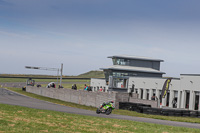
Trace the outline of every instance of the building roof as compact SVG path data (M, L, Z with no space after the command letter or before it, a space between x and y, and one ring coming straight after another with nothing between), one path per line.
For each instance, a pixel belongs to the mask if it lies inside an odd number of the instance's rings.
M200 74L181 74L179 75L186 76L200 76Z
M127 66L118 65L115 65L107 67L103 68L99 68L102 70L106 69L113 70L117 70L128 71L143 72L152 73L156 73L165 74L165 73L158 70L157 70L150 68L141 67Z
M115 55L113 56L108 56L108 58L119 58L130 59L141 60L152 61L156 61L163 62L164 60L159 59L155 59L147 57L136 56L124 55Z

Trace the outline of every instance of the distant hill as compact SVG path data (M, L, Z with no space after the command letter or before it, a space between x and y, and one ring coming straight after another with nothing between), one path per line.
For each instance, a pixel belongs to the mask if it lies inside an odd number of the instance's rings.
M84 73L77 76L77 77L84 78L105 78L104 72L102 71L91 71Z
M57 76L51 75L39 75L25 74L27 75L21 74L0 74L0 78L10 78L8 77L15 78L27 78L31 77L32 78L57 78ZM63 75L63 78L105 78L104 73L103 71L90 71L85 73L84 73L77 76L71 76Z

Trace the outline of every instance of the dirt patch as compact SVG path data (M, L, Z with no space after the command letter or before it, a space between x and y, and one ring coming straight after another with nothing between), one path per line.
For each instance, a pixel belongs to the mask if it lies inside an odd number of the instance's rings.
M91 120L87 120L85 121L91 124L93 124L95 122Z
M43 112L38 112L38 114L45 113Z
M12 127L16 125L14 124L7 124Z
M42 132L48 132L48 130L39 130Z
M115 124L111 126L116 127L122 128L126 126L117 125L119 124Z

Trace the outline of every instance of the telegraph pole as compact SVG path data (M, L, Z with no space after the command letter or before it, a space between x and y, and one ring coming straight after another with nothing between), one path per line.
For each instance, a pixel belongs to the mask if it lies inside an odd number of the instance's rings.
M60 88L62 85L62 79L63 67L63 62L61 65L61 70L60 68L61 73L60 78Z

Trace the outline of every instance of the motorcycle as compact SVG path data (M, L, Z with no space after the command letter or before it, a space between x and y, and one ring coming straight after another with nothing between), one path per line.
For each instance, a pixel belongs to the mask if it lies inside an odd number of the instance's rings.
M103 113L107 115L111 114L112 110L116 109L115 108L113 102L110 102L106 103L101 104L101 105L98 109L97 107L96 113L98 114Z

